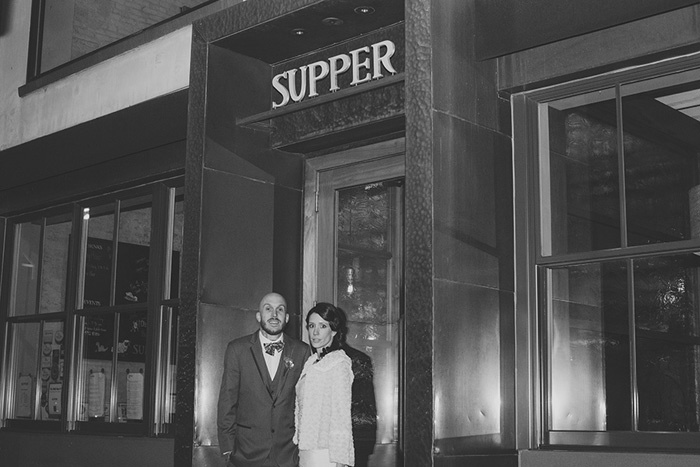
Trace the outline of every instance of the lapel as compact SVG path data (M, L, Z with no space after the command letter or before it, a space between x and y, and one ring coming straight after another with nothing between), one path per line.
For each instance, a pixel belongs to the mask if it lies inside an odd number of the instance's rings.
M272 384L263 355L258 332L254 333L251 339L251 345L250 349L252 356L260 377L267 390L268 394L272 397L272 390L271 388Z

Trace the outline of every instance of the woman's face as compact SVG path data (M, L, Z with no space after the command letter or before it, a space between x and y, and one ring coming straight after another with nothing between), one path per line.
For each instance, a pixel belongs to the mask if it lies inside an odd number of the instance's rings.
M307 327L311 344L315 349L319 350L324 348L329 345L337 332L332 330L329 323L316 313L310 315Z

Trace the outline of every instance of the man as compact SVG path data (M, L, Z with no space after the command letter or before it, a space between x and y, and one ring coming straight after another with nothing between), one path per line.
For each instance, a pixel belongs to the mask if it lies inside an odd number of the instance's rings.
M341 313L341 319L343 330L342 348L351 360L354 377L351 390L351 407L352 427L355 456L355 467L368 467L369 458L374 451L377 433L377 414L375 393L373 381L374 372L371 357L361 351L350 346L346 339L349 331L347 316L343 309L337 308Z
M242 467L295 467L298 463L298 449L292 440L294 432L295 386L305 362L311 353L308 345L283 333L289 319L285 298L276 293L269 293L261 300L256 318L261 328L254 334L236 339L229 343L225 354L223 375L218 404L218 436L221 453L226 457L229 466Z
M373 367L371 357L361 351L350 346L345 341L341 346L351 360L354 377L351 392L351 409L353 438L354 442L355 462L354 467L367 467L370 455L374 452L377 430L377 413L373 379Z

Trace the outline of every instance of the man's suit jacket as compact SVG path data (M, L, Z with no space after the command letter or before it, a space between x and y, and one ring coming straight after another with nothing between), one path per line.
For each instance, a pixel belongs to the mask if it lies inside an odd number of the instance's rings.
M298 462L298 450L292 440L294 432L295 386L305 362L310 354L308 345L285 334L284 346L277 371L273 381L269 376L259 338L259 331L230 342L226 349L223 374L218 403L218 437L221 453L231 451L230 463L237 467L252 467L261 466L268 456L282 467L295 467Z

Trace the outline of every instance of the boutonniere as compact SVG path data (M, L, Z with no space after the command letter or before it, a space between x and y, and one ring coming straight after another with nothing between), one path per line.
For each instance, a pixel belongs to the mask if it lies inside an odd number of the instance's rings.
M295 367L293 360L290 357L286 356L284 358L284 364L286 369L289 370Z

